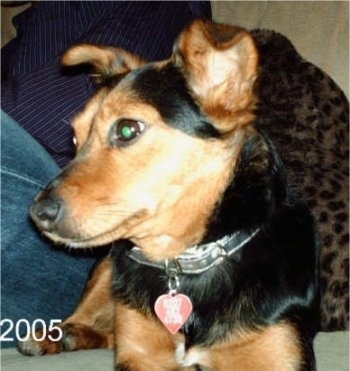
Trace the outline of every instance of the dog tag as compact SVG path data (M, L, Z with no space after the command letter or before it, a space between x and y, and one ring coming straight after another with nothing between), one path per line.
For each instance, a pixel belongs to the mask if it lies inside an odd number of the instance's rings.
M161 295L156 301L154 306L155 312L160 320L163 324L172 334L176 334L183 325L187 320L191 313L193 308L192 303L189 297L183 294L179 294L171 292L167 294Z

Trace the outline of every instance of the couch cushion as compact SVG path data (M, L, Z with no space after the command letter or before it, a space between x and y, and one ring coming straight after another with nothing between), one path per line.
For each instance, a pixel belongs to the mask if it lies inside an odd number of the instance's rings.
M113 351L107 350L96 350L82 351L62 353L58 355L31 357L21 355L14 348L1 350L1 370L6 371L76 371L80 370L89 371L105 371L113 369ZM317 362L317 371L328 371L332 370L339 371L349 371L349 333L345 331L344 332L322 333L318 334L315 341L315 347Z

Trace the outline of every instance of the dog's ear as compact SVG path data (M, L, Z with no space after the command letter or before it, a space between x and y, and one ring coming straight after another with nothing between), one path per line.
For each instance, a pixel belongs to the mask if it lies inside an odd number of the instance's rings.
M242 126L252 121L254 117L254 109L256 102L254 91L254 83L256 79L258 70L258 53L252 36L242 28L228 25L217 24L210 21L197 20L188 27L180 36L174 48L173 59L175 64L183 68L189 82L189 86L198 100L203 110L217 122L222 132L233 130L238 126Z
M71 47L62 56L61 62L63 66L74 66L83 64L87 64L93 66L93 73L90 75L96 77L99 81L114 75L126 73L141 66L147 62L136 55L135 55L121 48L88 44L80 44Z

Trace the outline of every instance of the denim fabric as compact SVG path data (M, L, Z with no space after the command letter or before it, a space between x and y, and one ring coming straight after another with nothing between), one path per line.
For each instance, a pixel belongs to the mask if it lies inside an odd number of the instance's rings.
M48 322L52 319L65 319L74 309L79 299L89 272L95 260L89 252L77 257L61 249L55 248L46 239L42 238L31 222L28 213L28 209L37 193L60 169L48 153L22 128L3 112L1 118L1 319L9 319L15 325L19 319L27 319L31 325L34 320L39 318ZM5 347L13 346L14 342L2 342L0 346ZM17 338L13 330L7 337ZM3 325L1 333L8 327Z

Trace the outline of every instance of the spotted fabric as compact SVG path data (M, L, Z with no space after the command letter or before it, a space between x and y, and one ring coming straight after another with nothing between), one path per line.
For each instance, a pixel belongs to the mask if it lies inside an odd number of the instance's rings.
M348 219L349 197L349 104L344 94L331 78L318 68L301 57L290 42L283 36L272 31L255 30L253 34L261 53L261 70L259 85L259 93L260 101L257 124L262 129L269 133L284 161L290 182L295 186L295 190L305 198L319 223L321 247L321 261L320 269L322 294L321 301L321 329L326 330L339 330L348 328L349 322L349 232Z

